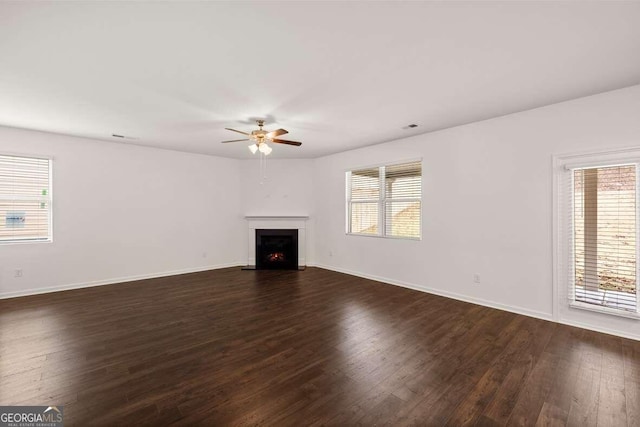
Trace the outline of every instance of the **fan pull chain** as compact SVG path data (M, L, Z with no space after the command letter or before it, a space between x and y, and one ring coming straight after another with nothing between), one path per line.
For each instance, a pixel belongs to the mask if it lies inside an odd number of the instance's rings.
M260 152L260 182L261 186L267 179L267 157L264 153Z
M264 166L263 177L263 181L267 181L267 155L265 154L263 154L264 160Z

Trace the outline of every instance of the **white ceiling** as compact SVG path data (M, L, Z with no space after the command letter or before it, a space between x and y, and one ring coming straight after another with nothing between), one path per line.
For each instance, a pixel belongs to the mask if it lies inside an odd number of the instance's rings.
M303 142L302 148L275 145L272 157L314 157L489 118L640 83L640 2L301 2L155 2L0 2L0 124L109 140L114 133L135 137L130 143L237 158L251 158L245 143L219 144L237 136L223 127L252 130L251 118L267 117L268 129L284 127L291 133L285 137ZM420 126L412 130L402 129L411 122Z

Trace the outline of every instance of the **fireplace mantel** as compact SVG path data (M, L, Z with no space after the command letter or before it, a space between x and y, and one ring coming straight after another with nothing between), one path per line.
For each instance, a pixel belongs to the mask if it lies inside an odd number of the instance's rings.
M255 266L256 262L255 256L256 254L256 229L298 229L298 264L299 268L306 266L306 223L310 216L302 215L246 215L245 220L247 221L248 233L248 266Z
M310 216L289 216L267 215L248 215L244 218L249 221L262 220L307 220Z

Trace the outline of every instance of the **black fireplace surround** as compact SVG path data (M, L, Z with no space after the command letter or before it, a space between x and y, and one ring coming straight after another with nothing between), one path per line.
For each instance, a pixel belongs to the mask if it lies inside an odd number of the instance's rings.
M298 229L256 229L256 269L273 269L298 270Z

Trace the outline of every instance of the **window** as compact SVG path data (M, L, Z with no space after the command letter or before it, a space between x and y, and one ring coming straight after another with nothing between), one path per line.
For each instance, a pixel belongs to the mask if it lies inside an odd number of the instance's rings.
M50 159L0 155L0 243L36 241L51 241L51 220Z
M421 235L421 162L415 162L360 169L347 172L347 233L354 234L386 237L420 239Z
M568 287L567 294L570 306L615 314L637 317L639 313L637 277L638 259L638 168L639 162L613 158L604 157L589 160L586 164L567 164L562 167L561 207L565 211L562 230L564 235L560 237L564 242L567 281Z

